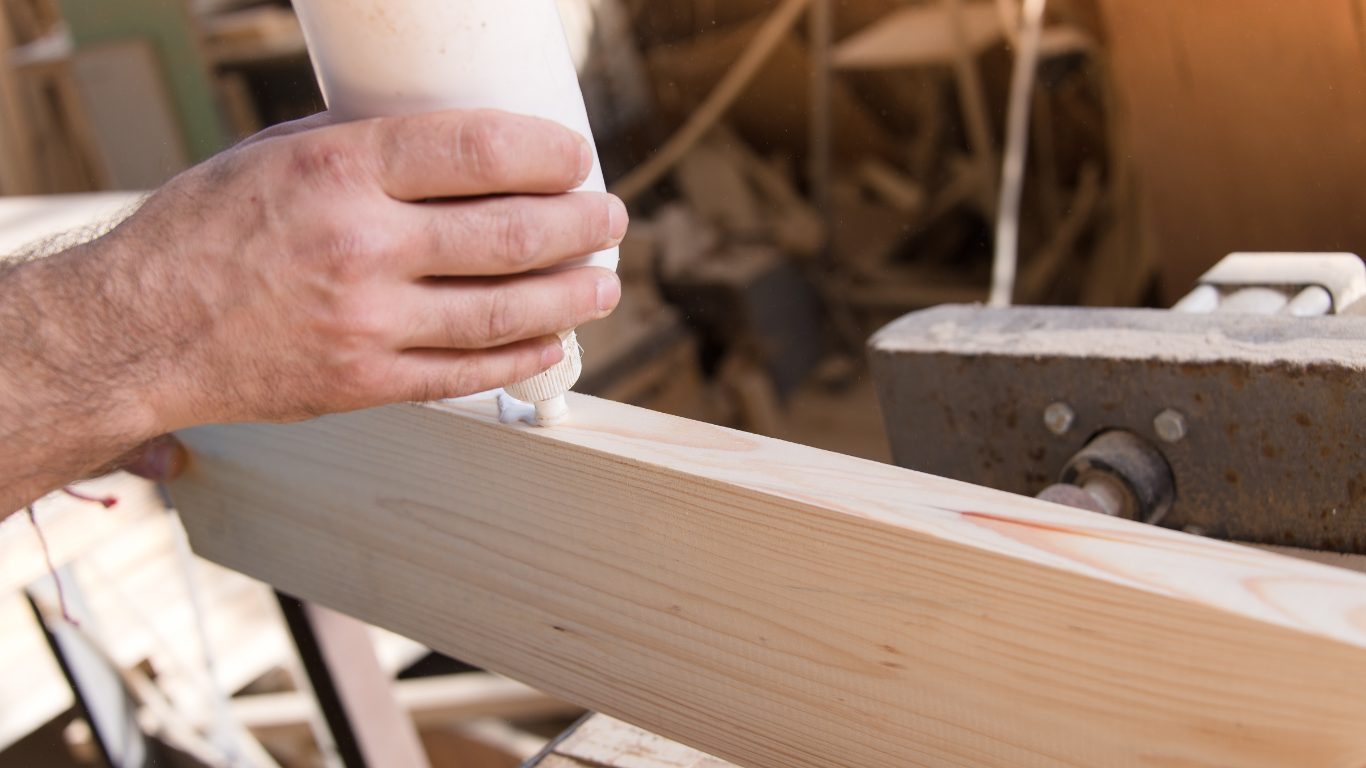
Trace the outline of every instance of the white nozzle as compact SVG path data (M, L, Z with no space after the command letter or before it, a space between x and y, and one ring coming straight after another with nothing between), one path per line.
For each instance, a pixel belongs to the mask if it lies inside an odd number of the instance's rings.
M505 393L518 400L535 404L538 426L552 426L563 422L568 414L568 407L564 396L578 380L582 369L581 351L574 331L566 331L559 334L564 355L563 359L545 371L529 379L504 387Z
M567 419L569 411L565 396L560 395L550 399L535 402L536 421L539 426L548 427L559 425Z

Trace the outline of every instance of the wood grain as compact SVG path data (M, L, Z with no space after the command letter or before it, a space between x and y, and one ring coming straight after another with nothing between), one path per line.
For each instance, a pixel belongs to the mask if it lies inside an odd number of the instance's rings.
M913 472L572 394L570 424L551 430L498 425L494 402L393 406L289 426L241 425L203 427L180 433L196 460L172 491L199 554L472 663L750 768L801 766L1180 766L1361 768L1366 759L1366 575L1095 515Z

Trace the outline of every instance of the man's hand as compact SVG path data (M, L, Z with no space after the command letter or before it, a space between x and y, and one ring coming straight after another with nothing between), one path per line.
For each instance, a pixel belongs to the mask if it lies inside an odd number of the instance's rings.
M584 139L552 122L478 110L330 125L322 117L272 129L174 178L127 221L97 241L0 273L0 440L0 506L5 513L165 432L202 423L294 420L388 403L460 396L531 377L563 357L554 333L605 315L616 306L621 288L613 272L597 268L526 274L619 243L627 226L626 208L613 196L594 193L561 194L581 184L592 162Z

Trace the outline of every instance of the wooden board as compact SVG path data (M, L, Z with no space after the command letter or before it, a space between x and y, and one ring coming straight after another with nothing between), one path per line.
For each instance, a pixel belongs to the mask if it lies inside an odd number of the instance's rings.
M1285 3L1272 0L1193 2L1186 0L1100 0L1122 125L1158 240L1162 297L1169 305L1191 288L1194 280L1220 258L1233 251L1366 251L1366 186L1359 183L1366 170L1366 32L1366 9L1360 0L1325 3Z
M840 43L832 52L832 64L839 69L874 69L953 64L957 55L957 41L950 12L944 3L910 6L894 12ZM964 37L968 49L974 56L999 39L1003 34L999 11L994 3L976 0L963 4Z
M132 39L90 46L77 52L72 59L73 73L90 117L95 137L107 166L106 173L113 188L123 190L155 189L191 165L181 130L154 48L148 39Z
M86 106L75 81L70 59L30 63L16 70L22 98L22 109L29 121L32 160L37 176L37 185L30 193L47 194L86 193L110 188L105 161L101 154Z
M419 729L443 727L453 722L484 717L515 719L561 717L581 714L583 709L506 678L482 672L466 673L401 680L394 682L394 698L411 716ZM300 691L235 696L230 702L234 718L245 727L254 729L287 726L307 726L308 720L317 705L310 695Z
M754 768L806 766L1108 766L1361 767L1366 756L1366 578L1361 574L1101 516L582 396L571 396L572 421L552 430L498 424L494 402L393 406L294 425L208 426L180 433L195 455L191 469L172 489L197 551L203 556L463 659L732 762Z
M801 43L791 35L781 39L741 94L725 114L727 120L748 144L765 156L778 149L798 157L805 155L809 140L808 129L810 59ZM757 38L761 26L753 23L706 33L683 43L657 47L647 52L647 64L663 113L679 118L693 114L720 83L736 62ZM895 142L848 85L836 80L831 91L832 149L837 159L856 160L870 154L894 156Z
M150 40L158 54L170 96L176 111L185 146L193 162L200 162L227 146L226 132L218 111L210 81L206 58L200 49L197 21L191 16L187 3L167 0L108 0L104 2L89 2L85 0L56 0L78 51L104 43L143 38Z
M40 191L36 168L33 167L33 150L31 129L14 69L8 60L16 42L7 14L0 12L0 55L6 58L0 65L0 195L32 194Z
M725 762L694 749L673 742L616 719L600 714L594 714L578 724L552 744L549 752L529 768L550 768L563 763L554 757L567 759L572 766L600 766L604 768L737 768L732 764Z

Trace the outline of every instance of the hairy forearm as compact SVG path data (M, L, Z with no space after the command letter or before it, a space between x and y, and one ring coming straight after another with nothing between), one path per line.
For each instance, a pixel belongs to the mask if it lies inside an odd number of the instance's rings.
M108 464L151 438L197 424L248 421L286 422L395 402L460 396L527 379L563 359L557 332L606 315L620 299L620 284L609 270L593 267L545 273L546 269L620 243L628 217L622 202L602 193L574 192L593 168L592 148L580 137L549 121L485 111L450 112L329 126L325 115L272 129L173 178L126 220L99 238L46 257L0 263L0 516Z
M11 264L0 270L0 446L0 516L17 510L48 492L101 468L156 434L140 395L149 374L139 363L139 346L116 317L129 287L127 277L115 274L106 252L114 245L101 239L51 256Z

